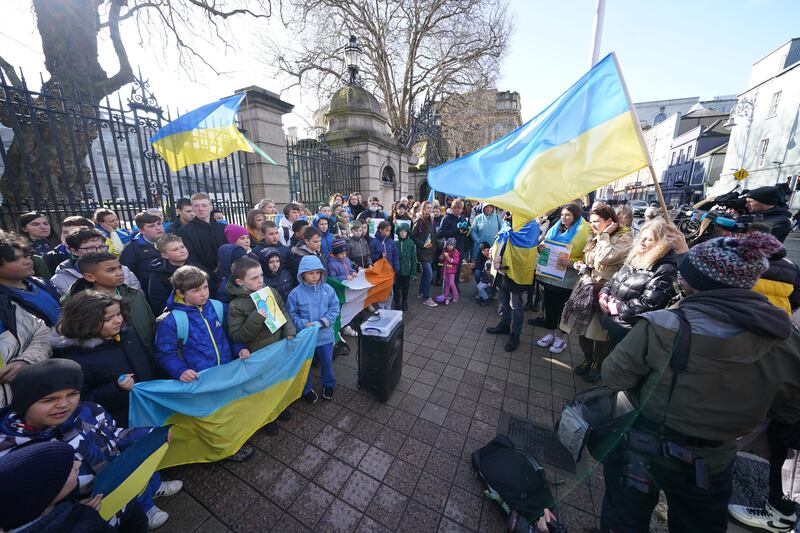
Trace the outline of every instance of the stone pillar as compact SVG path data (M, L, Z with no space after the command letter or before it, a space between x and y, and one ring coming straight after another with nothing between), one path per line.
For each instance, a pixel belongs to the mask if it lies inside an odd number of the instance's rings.
M239 109L239 114L246 136L276 161L277 165L273 165L255 153L246 153L245 159L250 179L250 194L254 203L264 198L272 198L279 206L289 202L289 179L287 166L286 142L283 127L282 116L292 111L294 106L284 101L276 94L257 86L251 86L235 91L248 94Z

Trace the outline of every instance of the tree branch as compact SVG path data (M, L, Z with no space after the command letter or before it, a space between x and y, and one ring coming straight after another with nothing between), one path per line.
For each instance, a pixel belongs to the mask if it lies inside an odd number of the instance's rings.
M0 69L4 74L6 78L11 85L16 88L22 88L22 83L19 77L16 72L15 68L6 60L0 55Z
M112 0L108 20L108 26L112 43L119 62L119 70L114 76L96 83L94 89L95 94L105 96L114 92L134 79L133 70L130 64L124 44L121 38L119 27L120 14L122 3L126 0Z

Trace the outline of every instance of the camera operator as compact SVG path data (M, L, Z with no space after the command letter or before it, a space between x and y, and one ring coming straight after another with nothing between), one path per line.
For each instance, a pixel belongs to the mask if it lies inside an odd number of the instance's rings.
M768 234L752 233L741 239L716 238L691 248L679 266L683 292L687 295L676 309L646 312L602 365L602 381L613 390L641 389L641 412L624 440L604 461L605 493L601 521L602 531L648 531L651 514L663 489L667 498L669 531L725 532L727 528L727 504L732 492L732 465L736 455L736 437L750 431L770 413L771 417L786 425L800 420L800 391L795 380L800 371L800 330L793 326L787 314L751 290L768 266L767 258L780 249L778 241ZM684 363L673 372L669 361L674 360Z
M783 192L774 186L763 186L750 191L746 195L746 207L748 212L757 216L756 221L766 223L771 229L771 234L777 238L780 242L784 242L791 229L791 213L785 206L785 200ZM758 220L758 218L763 218L763 220Z

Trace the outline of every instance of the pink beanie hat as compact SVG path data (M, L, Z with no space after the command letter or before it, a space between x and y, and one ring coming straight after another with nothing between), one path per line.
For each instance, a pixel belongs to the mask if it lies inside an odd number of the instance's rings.
M233 224L229 224L225 226L224 233L227 240L229 244L235 244L237 240L241 237L245 235L249 235L247 229L239 225Z

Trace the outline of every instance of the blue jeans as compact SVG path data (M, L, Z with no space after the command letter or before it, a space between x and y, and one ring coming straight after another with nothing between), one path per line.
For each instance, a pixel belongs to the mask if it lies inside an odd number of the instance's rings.
M155 472L151 477L143 492L136 498L145 513L154 507L153 498L161 483L161 479L159 473Z
M327 387L331 388L335 387L336 383L333 371L333 363L332 359L333 349L333 343L315 347L315 353L319 362L321 373L321 379L323 387ZM313 370L309 368L309 372L303 392L304 395L313 389Z
M430 296L430 289L431 283L433 279L433 274L431 262L422 262L422 275L419 286L419 291L422 296L426 301Z
M478 282L477 286L478 296L481 300L487 300L491 297L490 290L492 294L494 291L491 284L486 283Z
M510 324L512 333L518 335L521 333L524 319L524 292L510 292L501 285L498 294L498 302L500 306L501 318L501 324Z

